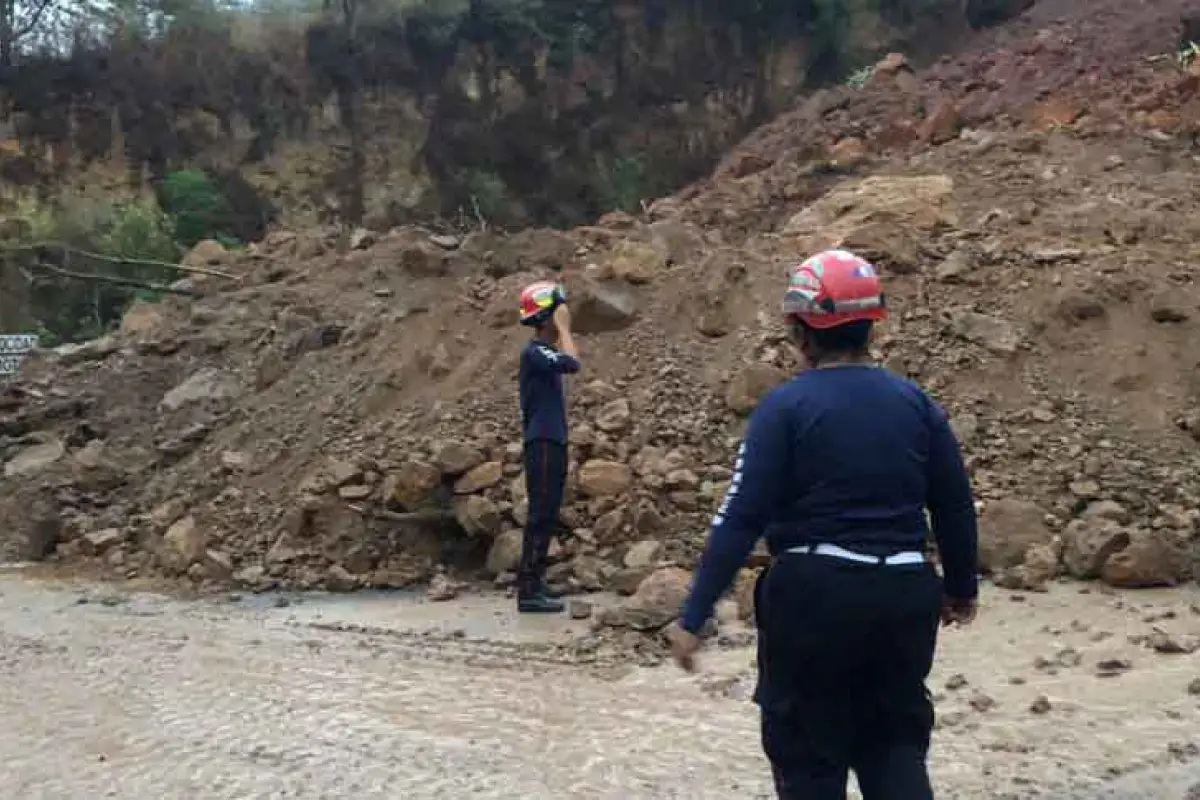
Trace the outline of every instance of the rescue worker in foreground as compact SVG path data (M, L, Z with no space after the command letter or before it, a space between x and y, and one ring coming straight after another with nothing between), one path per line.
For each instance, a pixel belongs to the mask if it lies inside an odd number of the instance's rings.
M518 611L528 613L554 613L563 611L564 604L548 587L545 579L549 544L557 523L567 479L567 421L562 375L578 372L581 366L572 334L565 290L560 284L542 281L526 287L520 297L520 323L533 329L533 336L522 352L519 373L520 398L524 440L524 464L528 503L528 518L525 526L517 580Z
M789 330L807 368L763 399L751 416L728 493L716 517L679 625L670 632L674 657L686 669L693 669L700 631L761 535L765 537L773 560L754 586L758 634L758 685L754 696L761 709L762 739L780 799L845 800L849 771L855 771L864 800L927 800L933 796L925 763L935 716L925 682L932 666L939 622L967 624L976 616L977 520L969 478L945 412L917 386L871 364L868 347L873 324L886 316L881 283L872 265L846 251L826 251L792 268L783 307ZM941 579L923 554L928 533L927 508L944 570Z

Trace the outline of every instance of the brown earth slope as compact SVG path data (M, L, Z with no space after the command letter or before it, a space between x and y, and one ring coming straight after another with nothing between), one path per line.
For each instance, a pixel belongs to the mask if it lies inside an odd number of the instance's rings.
M1200 505L1200 359L1195 348L1200 292L1193 279L1200 201L1190 132L1200 81L1174 61L1182 3L1042 2L1022 19L921 73L888 58L864 87L825 92L751 137L706 181L651 206L644 220L615 215L570 233L532 230L506 238L484 231L460 241L409 229L357 236L343 247L320 233L278 233L240 255L203 247L190 258L238 273L237 282L199 275L186 281L202 296L136 308L111 338L35 360L0 399L0 540L14 556L59 558L124 574L186 574L194 580L329 586L400 585L428 578L446 566L506 575L513 565L522 505L514 373L522 333L513 322L512 300L522 282L561 269L575 296L587 370L569 386L575 424L571 494L552 578L570 588L633 588L657 563L692 559L723 488L742 416L792 365L775 316L782 265L818 247L841 244L873 257L885 271L894 312L878 343L885 364L925 384L953 412L984 507L984 568L1008 585L1038 586L1060 572L1125 585L1173 584L1193 575ZM424 509L450 509L455 521L411 515ZM675 573L667 573L658 594L673 597Z

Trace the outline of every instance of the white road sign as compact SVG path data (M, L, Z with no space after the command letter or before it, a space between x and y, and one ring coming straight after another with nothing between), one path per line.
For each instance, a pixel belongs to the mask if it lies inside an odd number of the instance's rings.
M39 337L35 335L0 335L0 376L12 375L16 373L28 353L38 347Z

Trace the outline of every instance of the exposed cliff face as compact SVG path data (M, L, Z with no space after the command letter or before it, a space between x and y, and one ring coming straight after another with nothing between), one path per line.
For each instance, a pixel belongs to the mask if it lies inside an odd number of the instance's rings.
M415 12L401 20L332 20L261 31L250 48L234 26L176 27L158 41L121 41L59 61L28 62L10 86L12 132L25 155L0 157L0 170L8 181L49 185L74 179L144 182L184 165L238 170L279 206L290 225L360 214L377 228L438 214L510 224L579 222L611 208L632 208L706 172L721 152L756 125L787 107L802 87L843 77L889 48L945 45L968 30L967 9L957 0L814 4L804 10L789 2L667 4L659 0L591 0L582 3L486 4L476 0L453 12Z

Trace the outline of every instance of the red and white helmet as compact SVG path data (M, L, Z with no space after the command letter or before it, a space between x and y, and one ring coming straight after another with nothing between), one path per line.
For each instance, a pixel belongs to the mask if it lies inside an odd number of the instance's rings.
M801 322L815 329L827 329L858 321L877 321L885 319L887 315L881 281L875 268L867 261L847 251L829 250L814 255L803 262L788 269L789 281L783 303L783 313L790 322Z
M529 285L522 292L520 296L520 324L529 326L537 327L546 323L551 317L558 306L566 302L566 291L562 285L551 281L540 281Z

